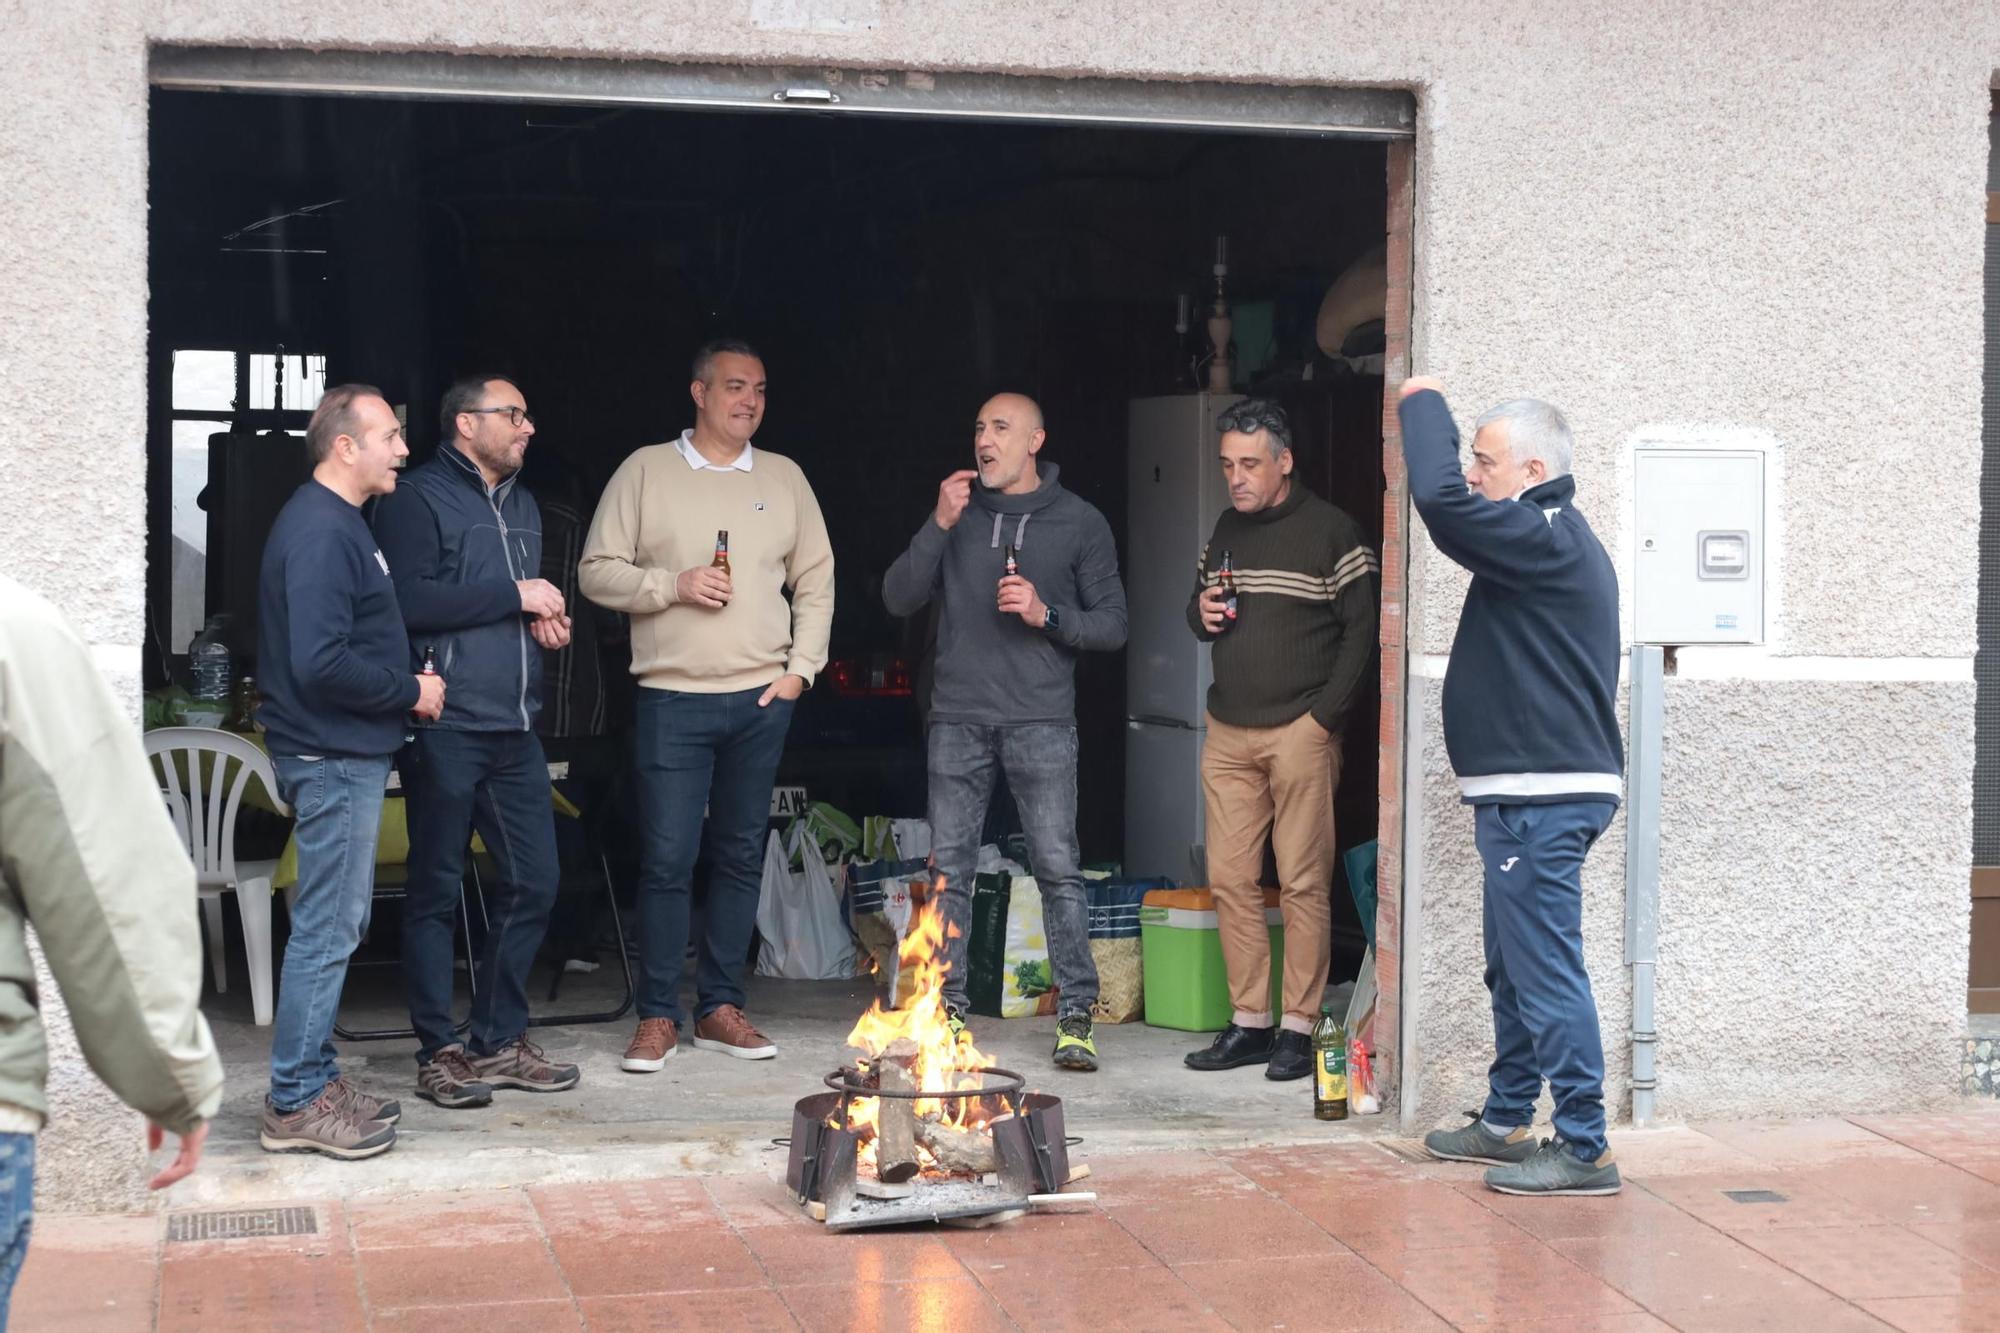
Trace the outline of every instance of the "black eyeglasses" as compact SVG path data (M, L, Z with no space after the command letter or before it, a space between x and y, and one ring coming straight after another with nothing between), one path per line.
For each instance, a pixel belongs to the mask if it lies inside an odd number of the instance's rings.
M534 425L535 417L520 407L510 406L499 406L476 409L464 409L467 414L507 414L510 424L517 428L523 424Z

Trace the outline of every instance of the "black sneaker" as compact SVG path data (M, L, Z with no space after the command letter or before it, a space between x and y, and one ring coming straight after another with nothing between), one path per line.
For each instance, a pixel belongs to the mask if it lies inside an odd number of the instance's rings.
M1618 1168L1608 1150L1592 1163L1579 1158L1558 1135L1544 1142L1533 1156L1521 1162L1488 1170L1484 1178L1488 1187L1498 1192L1514 1195L1584 1196L1614 1195L1622 1190L1622 1182Z
M1266 1063L1271 1059L1274 1048L1273 1028L1245 1028L1232 1023L1219 1034L1208 1048L1188 1054L1183 1061L1186 1066L1199 1071L1218 1071L1249 1065Z
M1264 1076L1271 1081L1289 1081L1307 1077L1313 1072L1313 1051L1309 1034L1282 1029L1277 1032L1274 1046Z
M1481 1113L1468 1112L1469 1123L1460 1129L1431 1131L1425 1138L1422 1145L1432 1157L1447 1160L1483 1163L1494 1166L1504 1166L1522 1163L1534 1156L1541 1145L1528 1126L1517 1127L1504 1136L1496 1135L1486 1128Z
M1092 1072L1098 1069L1097 1057L1094 1044L1092 1017L1087 1013L1079 1012L1062 1016L1058 1021L1057 1040L1052 1057L1056 1067L1083 1072Z

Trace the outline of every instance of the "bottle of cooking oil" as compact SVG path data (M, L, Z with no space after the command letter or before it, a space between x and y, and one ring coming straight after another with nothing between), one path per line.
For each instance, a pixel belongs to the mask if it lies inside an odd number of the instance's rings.
M1311 1034L1314 1057L1314 1115L1317 1120L1334 1121L1347 1119L1349 1110L1346 1056L1346 1039L1343 1027L1334 1017L1332 1005L1323 1005L1321 1014Z

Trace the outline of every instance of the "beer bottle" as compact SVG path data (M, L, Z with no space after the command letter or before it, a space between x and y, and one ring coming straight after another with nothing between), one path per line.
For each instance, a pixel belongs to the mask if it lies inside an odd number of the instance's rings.
M720 569L727 575L730 571L730 567L727 530L718 530L714 557L712 561L712 567Z
M1011 543L1004 546L1004 574L1008 577L1018 576L1019 570L1015 548Z
M1226 628L1228 624L1235 622L1238 616L1238 598L1231 552L1225 548L1221 553L1218 583L1224 599L1223 612Z
M437 676L435 646L426 644L424 650L420 674L426 676ZM407 728L403 739L406 745L414 742L416 735L414 727L418 719L413 711L410 716L411 726Z
M1314 1117L1327 1122L1348 1118L1348 1086L1346 1060L1346 1039L1342 1025L1334 1019L1332 1005L1323 1005L1321 1015L1310 1034L1314 1057Z

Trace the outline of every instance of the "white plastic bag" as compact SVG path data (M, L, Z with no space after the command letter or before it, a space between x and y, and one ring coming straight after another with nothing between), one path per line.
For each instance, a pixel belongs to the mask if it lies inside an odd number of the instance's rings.
M852 978L858 969L855 943L844 921L836 882L802 821L795 821L783 837L774 831L767 840L756 926L762 938L756 971L759 975L805 980ZM791 868L795 858L800 869Z
M932 838L930 826L926 819L891 819L890 826L895 848L894 855L897 859L927 859L932 850Z

